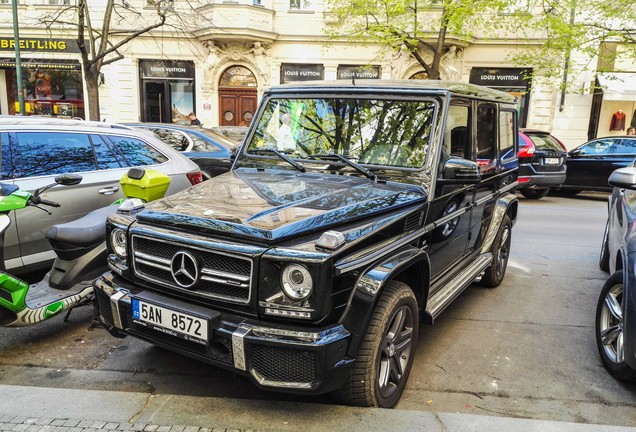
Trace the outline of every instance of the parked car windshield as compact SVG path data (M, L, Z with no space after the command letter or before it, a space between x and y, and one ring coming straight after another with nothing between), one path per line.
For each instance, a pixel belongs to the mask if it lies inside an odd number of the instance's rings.
M338 154L359 164L415 168L422 167L426 159L436 111L436 104L430 100L402 100L347 98L307 98L303 99L273 99L268 101L259 119L247 150L248 155L255 156L266 154L261 150L275 150L292 158L311 160L316 156Z
M556 139L549 134L545 133L539 133L525 132L525 134L533 143L536 149L557 151L561 152L563 149Z

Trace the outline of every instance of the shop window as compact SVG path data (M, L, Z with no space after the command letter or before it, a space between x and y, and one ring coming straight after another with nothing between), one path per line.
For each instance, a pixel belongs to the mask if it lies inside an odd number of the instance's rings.
M167 157L151 146L140 140L128 137L120 137L108 136L107 139L111 142L114 147L116 152L124 158L128 166L139 166L160 164L168 161Z
M81 71L71 70L27 68L22 68L22 80L26 114L56 117L71 118L75 117L84 118L84 107ZM11 86L14 94L15 112L19 112L17 93L17 86L15 75L11 75Z
M225 71L221 77L219 82L219 86L224 87L256 87L257 83L256 79L254 75L248 68L241 66L232 66Z
M315 8L313 0L290 0L290 10L294 10L313 11Z
M71 133L41 133L37 132L29 133L15 133L16 139L12 144L12 157L15 178L30 177L73 172L92 171L96 169L95 158L91 144L87 135Z

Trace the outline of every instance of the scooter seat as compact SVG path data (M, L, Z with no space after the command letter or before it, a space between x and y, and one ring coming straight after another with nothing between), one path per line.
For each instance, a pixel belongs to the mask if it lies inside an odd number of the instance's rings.
M106 220L108 215L115 213L118 207L117 205L112 205L95 210L76 220L65 223L52 226L46 234L46 237L54 248L63 250L76 248L89 247L104 241L106 236Z

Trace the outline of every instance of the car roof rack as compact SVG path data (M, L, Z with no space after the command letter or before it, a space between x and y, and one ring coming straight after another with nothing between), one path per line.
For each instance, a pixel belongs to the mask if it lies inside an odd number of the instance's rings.
M95 127L121 129L131 130L134 128L114 123L91 121L84 120L80 118L61 118L42 116L0 115L0 125L23 125L62 126L70 126Z

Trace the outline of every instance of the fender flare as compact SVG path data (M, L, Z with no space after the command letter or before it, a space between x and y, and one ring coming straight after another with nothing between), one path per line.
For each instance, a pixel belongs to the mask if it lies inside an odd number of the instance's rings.
M518 208L518 198L513 194L506 194L498 198L494 208L490 223L487 230L482 247L481 253L486 253L490 251L493 243L499 231L499 228L503 220L504 216L509 215L513 225L516 221Z
M361 273L357 279L347 306L339 322L351 333L352 337L347 354L355 357L365 334L378 300L388 282L406 270L419 263L424 263L410 276L418 281L417 286L411 286L418 301L419 309L423 308L427 294L423 291L428 287L428 276L430 272L428 253L413 246L406 246L387 257L374 264Z

